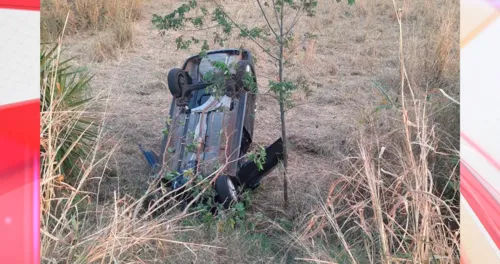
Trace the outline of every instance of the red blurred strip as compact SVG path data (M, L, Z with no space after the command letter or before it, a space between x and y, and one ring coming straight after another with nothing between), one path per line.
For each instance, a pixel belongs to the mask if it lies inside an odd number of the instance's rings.
M16 9L25 10L40 10L40 1L34 0L0 0L0 8Z
M494 198L497 202L500 202L500 194L497 189L496 189L483 177L469 164L466 162L462 160L461 162L465 165L466 165L469 170L475 177L479 182Z
M0 243L0 258L3 263L39 263L39 261L33 262L38 256L39 248L38 244L34 244L35 237L39 239L34 230L36 226L39 234L39 218L35 219L34 211L33 196L38 197L34 193L34 187L33 176L34 174L33 165L29 165L24 168L12 174L13 178L20 178L23 185L9 192L5 193L0 196L0 232L1 236ZM0 184L3 184L3 179L0 179Z
M41 258L40 247L41 242L40 241L40 213L41 215L40 208L40 154L38 151L35 156L34 165L33 163L34 168L33 175L34 181L32 190L33 192L32 200L33 204L32 210L33 214L32 231L33 236L32 240L33 252L32 256L33 258L33 263L39 263Z
M471 207L477 217L485 228L491 238L499 249L500 247L500 220L500 205L488 191L481 184L462 160L460 167L461 180L460 185L460 191Z
M16 164L6 164L2 163L0 173L0 196L24 186L25 184L29 183L33 179L29 179L29 181L26 181L22 178L17 177L17 172L24 171L27 166L32 166L33 161L27 159L22 161L21 161ZM12 144L4 141L0 139L0 145L3 147L12 147ZM18 156L19 159L24 158L23 156ZM18 146L15 148L19 148Z
M498 170L500 170L500 163L498 162L489 154L468 136L465 133L461 132L461 137L477 151L490 163Z
M2 124L2 128L0 130L0 138L17 143L36 151L39 152L40 136L39 132L40 128L40 99L33 99L35 100L26 101L18 103L5 105L0 106L0 124ZM0 155L3 163L11 164L15 159L9 152L8 150L3 150Z
M40 107L39 99L19 103L0 106L0 145L2 149L0 153L0 245L0 258L3 263L39 263L39 211L38 207L39 199L39 179L40 131Z
M38 204L39 190L39 182L33 180L39 178L38 169L34 162L39 159L39 152L36 151L18 143L0 138L0 145L4 148L0 153L2 160L10 155L8 163L0 162L2 169L0 179L0 258L3 263L36 263L40 261L33 262L34 259L39 259L38 255L39 249L38 243L34 245L35 239L39 240L39 214L37 214L38 209L34 210L36 204Z

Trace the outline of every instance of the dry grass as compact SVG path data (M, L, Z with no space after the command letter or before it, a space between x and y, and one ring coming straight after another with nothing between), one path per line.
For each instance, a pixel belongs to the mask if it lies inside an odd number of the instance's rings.
M67 35L86 33L97 34L99 39L94 45L94 53L96 60L101 61L108 57L112 58L116 58L119 51L133 44L135 32L134 22L142 17L142 12L143 0L138 0L42 0L41 37L43 42L47 42L54 41L60 34L68 15L68 20L65 30Z
M301 234L302 241L308 248L314 248L314 237L324 241L326 246L312 251L311 258L316 260L339 261L328 252L332 233L347 254L344 258L353 263L367 261L374 263L459 263L458 184L458 163L450 167L443 166L437 161L458 156L458 129L445 129L449 134L443 135L437 132L439 125L434 117L437 101L428 99L430 85L440 86L451 80L455 81L447 90L457 95L457 82L458 56L452 53L458 42L451 29L456 27L458 4L455 0L454 15L448 7L446 13L430 18L441 23L430 23L429 38L419 40L418 44L406 50L405 25L404 21L408 14L398 12L399 6L394 2L396 17L400 27L400 64L399 107L378 115L368 115L366 125L362 130L357 146L357 155L351 156L344 162L351 165L331 184L326 201L321 203L321 208L308 221ZM458 115L458 111L448 113L447 117L455 121ZM406 54L415 55L423 50L428 51L429 56L407 56ZM439 182L438 176L444 174L447 181L445 186ZM445 194L445 189L453 185L454 194Z
M121 21L113 24L109 30L109 33L101 34L98 38L93 47L94 55L94 59L99 62L103 61L107 58L111 58L115 59L118 58L120 51L128 47L133 44L134 39L135 29L133 24L126 21Z
M69 15L69 19L65 29L67 34L72 34L87 30L91 30L96 31L105 29L114 24L123 23L124 20L134 21L141 18L142 6L142 0L125 0L121 1L115 0L104 1L100 0L96 1L88 0L43 0L42 7L43 18L41 24L46 37L53 40L59 36L63 28L67 15Z
M458 205L441 193L433 173L435 169L433 161L440 155L458 155L458 153L435 153L439 146L434 126L430 124L423 101L419 99L414 101L417 105L406 110L417 111L419 122L413 123L415 119L405 121L400 117L394 122L394 126L401 126L390 133L382 132L376 128L362 135L359 143L357 156L351 156L347 162L351 164L350 169L331 184L328 198L305 226L302 236L304 245L314 247L312 238L325 239L326 248L339 239L345 251L349 253L352 263L363 262L363 259L371 262L398 263L458 263L459 236ZM313 257L324 260L339 261L325 251L315 251ZM458 182L456 166L447 178L451 181ZM377 124L380 120L373 119L371 124Z
M76 55L79 63L87 65L110 56L118 58L117 62L105 62L93 65L95 91L113 94L98 108L110 116L107 125L110 134L120 135L120 139L102 141L97 149L116 152L97 156L101 162L94 167L90 164L86 193L79 188L65 216L47 216L62 223L56 229L44 226L44 257L60 260L71 254L71 244L54 244L48 233L61 241L78 233L75 255L106 262L114 258L127 262L159 262L167 260L177 263L234 263L242 262L265 263L283 262L328 263L379 263L432 262L451 263L455 261L458 238L454 216L457 209L447 190L458 179L457 169L450 160L458 147L459 108L438 92L440 88L454 98L459 98L458 0L432 1L395 1L402 10L402 25L404 64L409 78L404 77L404 90L401 85L399 46L399 26L392 0L358 0L353 7L322 0L315 18L303 17L294 32L296 49L287 55L292 66L285 71L287 78L300 81L304 84L294 96L296 107L288 111L287 116L291 147L289 166L290 210L282 211L282 178L273 172L253 196L254 202L248 213L252 222L257 211L270 221L259 222L257 231L225 232L210 236L196 227L192 233L179 227L176 213L154 220L138 220L127 213L147 187L144 179L147 169L135 144L157 147L171 97L165 89L167 69L179 66L185 57L197 51L175 51L174 39L181 34L187 37L194 32L169 32L162 39L151 27L150 18L153 13L166 14L180 4L170 0L147 3L142 10L143 17L136 25L129 23L136 47L124 52L117 52L116 36L127 36L128 29L116 30L124 34L105 33L93 38L91 50L81 48L88 40L75 37L69 47L70 55ZM258 102L254 142L263 146L279 137L279 118L275 100L262 95ZM229 40L225 47L246 46L257 55L259 85L265 93L268 80L276 80L276 71L256 45L235 37ZM256 26L265 24L252 1L221 1L234 18ZM116 171L116 178L98 173L96 182L96 169L104 164ZM278 218L288 219L294 228L285 232L276 222ZM189 248L165 242L178 239L176 230L187 235L182 238ZM195 244L208 244L228 249L206 248L197 252ZM67 201L74 192L68 189L69 196L53 197L54 202ZM76 29L74 33L101 28L69 26ZM316 41L305 41L305 33L317 35ZM92 202L86 210L82 203L86 194ZM71 225L73 215L78 221L78 232ZM196 32L200 39L210 36L209 32ZM172 229L159 228L160 224L170 225ZM92 188L102 181L100 189ZM96 197L102 198L97 207ZM249 239L257 234L258 240ZM125 194L135 197L125 199Z

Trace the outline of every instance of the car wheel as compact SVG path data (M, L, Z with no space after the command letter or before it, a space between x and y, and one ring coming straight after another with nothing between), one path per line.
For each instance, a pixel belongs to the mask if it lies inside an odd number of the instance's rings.
M220 175L216 180L215 185L215 189L217 196L217 201L221 204L222 204L225 209L228 209L230 204L238 200L236 187L235 185L229 176L225 175Z
M244 81L245 73L249 73L252 74L251 66L250 65L249 61L245 60L239 60L236 67L236 72L235 76L236 82L237 87L240 88L242 87L246 90L244 91L249 91L249 87L247 87L244 85Z
M168 86L170 91L172 95L176 98L182 97L182 90L181 86L183 85L187 85L188 83L188 76L186 72L179 68L175 68L171 70L170 70L168 74Z

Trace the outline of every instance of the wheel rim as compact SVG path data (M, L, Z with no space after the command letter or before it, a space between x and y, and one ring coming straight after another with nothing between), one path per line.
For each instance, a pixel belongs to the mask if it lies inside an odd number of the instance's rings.
M180 89L181 87L182 86L187 84L187 82L186 78L183 73L179 73L178 77L177 77L178 79L178 83Z

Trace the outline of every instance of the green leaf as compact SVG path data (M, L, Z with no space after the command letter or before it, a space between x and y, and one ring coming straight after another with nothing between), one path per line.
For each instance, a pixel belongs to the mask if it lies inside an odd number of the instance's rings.
M195 18L191 21L194 26L199 28L203 26L203 21L202 17L197 17Z
M243 77L243 83L246 88L247 86L249 90L253 93L257 93L258 91L257 84L254 77L251 73L247 72L246 71Z
M240 29L241 27L239 37L250 37L254 39L261 38L262 36L263 31L262 28L256 27L249 29L246 26L242 25L241 24Z
M248 159L256 164L259 171L263 170L263 165L265 164L266 158L266 152L264 147L260 146L259 146L257 150L248 154Z
M197 44L201 41L200 40L194 37L191 37L192 41L196 44Z
M204 7L202 7L200 8L203 14L206 15L208 14L208 10Z
M297 86L293 83L289 81L280 82L276 82L271 80L269 82L269 86L272 91L276 94L284 97L285 98L290 96L292 91L296 90Z
M207 40L204 40L203 44L201 48L202 52L200 52L200 56L203 57L205 56L201 53L204 52L205 52L204 54L206 55L206 51L208 51L210 49L208 44Z
M176 45L177 45L177 49L185 50L189 48L192 42L192 40L190 40L184 41L182 36L179 36L179 37L175 39Z
M227 34L231 33L232 28L232 24L231 23L227 18L225 12L219 7L215 9L213 14L212 21L214 21L218 23L222 28L224 33Z

